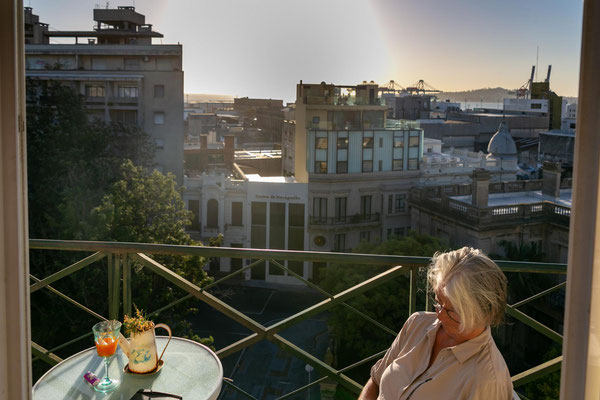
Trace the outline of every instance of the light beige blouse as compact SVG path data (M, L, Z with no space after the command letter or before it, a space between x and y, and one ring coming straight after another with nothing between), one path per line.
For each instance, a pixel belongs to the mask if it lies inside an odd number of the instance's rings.
M371 377L379 387L378 400L422 400L441 399L464 400L508 400L512 398L513 388L509 372L504 359L494 343L489 326L481 335L459 345L442 349L432 365L427 369L437 331L441 325L435 313L419 312L410 316L387 352L371 369Z

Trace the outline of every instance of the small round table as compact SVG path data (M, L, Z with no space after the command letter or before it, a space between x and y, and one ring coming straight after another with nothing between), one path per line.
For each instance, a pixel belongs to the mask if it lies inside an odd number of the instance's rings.
M55 366L40 378L33 388L33 400L71 399L75 400L106 399L128 400L140 389L149 389L179 395L186 400L213 400L217 398L221 388L223 376L223 370L219 359L210 349L199 343L185 339L173 337L163 357L164 365L159 372L149 376L124 373L123 368L129 361L119 347L109 366L109 376L120 379L121 385L113 391L105 394L93 390L82 377L87 371L91 371L102 379L105 373L103 359L98 356L94 347L71 356ZM158 355L167 342L168 337L156 336Z

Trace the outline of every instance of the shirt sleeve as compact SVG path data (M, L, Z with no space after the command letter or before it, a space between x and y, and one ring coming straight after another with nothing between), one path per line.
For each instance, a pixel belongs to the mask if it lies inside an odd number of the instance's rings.
M418 315L418 313L414 313L407 319L399 333L385 354L383 358L377 361L375 365L371 368L371 377L375 383L379 386L383 372L397 357L403 347L407 333L410 329L412 323Z

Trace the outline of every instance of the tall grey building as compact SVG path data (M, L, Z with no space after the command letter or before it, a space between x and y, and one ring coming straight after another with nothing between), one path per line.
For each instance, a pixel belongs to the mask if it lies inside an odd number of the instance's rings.
M118 7L114 9L93 9L94 29L90 31L64 31L48 30L48 24L41 23L30 7L25 7L26 77L46 80L58 80L70 86L83 96L85 106L91 118L137 125L149 134L157 148L155 160L157 169L163 172L173 172L182 182L183 172L183 145L184 141L182 48L180 44L172 45L152 44L152 38L162 38L163 34L153 31L152 25L145 23L145 16L135 11L135 7ZM59 44L49 42L55 38L66 38L75 39L73 44Z

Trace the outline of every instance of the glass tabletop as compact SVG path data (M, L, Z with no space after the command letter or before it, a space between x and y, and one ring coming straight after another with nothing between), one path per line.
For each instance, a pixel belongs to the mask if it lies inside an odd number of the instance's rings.
M111 399L128 400L141 388L181 395L184 400L208 400L216 399L221 389L223 374L222 366L217 356L206 346L190 340L173 337L163 357L164 365L159 372L148 376L125 373L122 371L129 360L119 347L109 366L109 376L122 380L120 386L115 391L104 394L97 392L83 380L83 375L89 370L102 379L105 373L102 358L97 356L95 347L85 350L70 357L55 366L39 379L33 388L33 400L47 400L56 399L67 400ZM169 337L156 336L158 355L162 351Z

